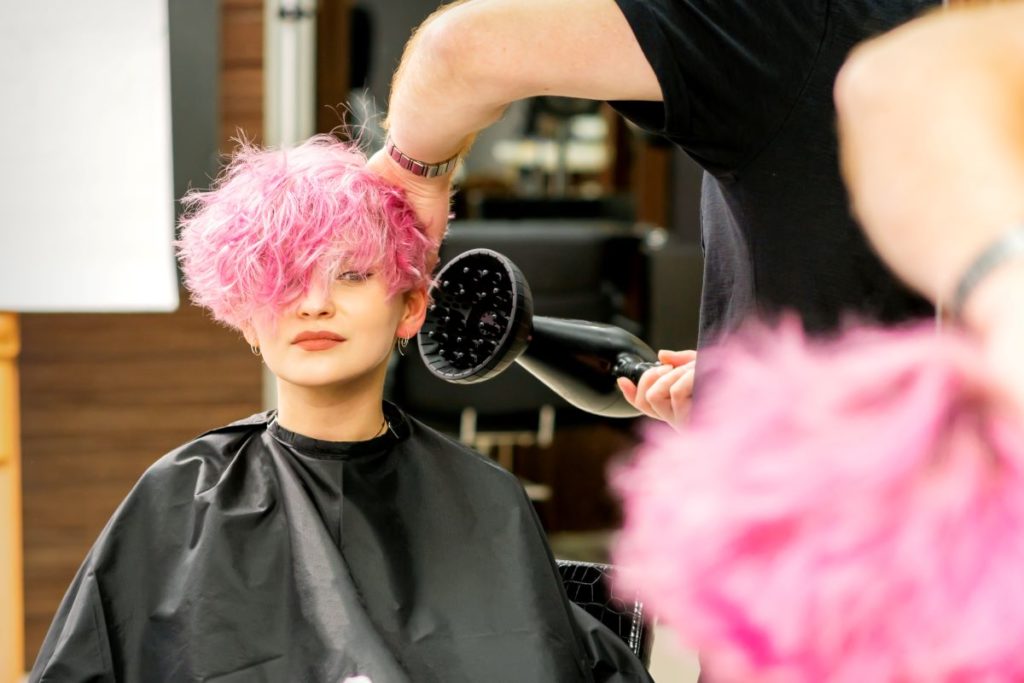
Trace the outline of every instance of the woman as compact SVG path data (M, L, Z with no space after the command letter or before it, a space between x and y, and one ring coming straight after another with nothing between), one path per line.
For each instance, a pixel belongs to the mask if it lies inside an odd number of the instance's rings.
M184 277L195 301L221 322L239 330L277 378L278 408L208 432L166 455L148 470L109 522L81 568L55 619L33 670L31 681L373 681L532 681L647 680L642 667L616 638L569 604L532 507L513 475L382 401L387 362L395 345L403 348L424 321L432 248L401 193L366 170L363 156L323 135L285 153L243 147L213 190L188 195L179 248Z

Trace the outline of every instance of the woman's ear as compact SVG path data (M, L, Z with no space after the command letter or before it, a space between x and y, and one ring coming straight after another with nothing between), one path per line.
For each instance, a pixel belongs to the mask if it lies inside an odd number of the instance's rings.
M248 321L238 326L245 340L249 345L251 347L259 347L259 341L252 324Z
M422 326L426 315L428 297L426 287L408 291L404 295L405 310L396 331L396 336L408 339L416 335Z

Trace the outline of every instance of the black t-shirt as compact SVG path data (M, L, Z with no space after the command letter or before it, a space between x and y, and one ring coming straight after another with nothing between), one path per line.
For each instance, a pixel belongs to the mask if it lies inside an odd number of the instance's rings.
M617 102L612 105L637 124L678 144L706 169L702 195L702 224L705 267L701 317L701 344L719 331L731 329L752 312L770 318L782 311L796 311L810 331L834 330L846 319L893 322L931 313L930 305L899 284L874 254L850 214L848 199L840 178L832 88L838 70L852 46L919 15L938 0L617 0L660 82L665 102Z

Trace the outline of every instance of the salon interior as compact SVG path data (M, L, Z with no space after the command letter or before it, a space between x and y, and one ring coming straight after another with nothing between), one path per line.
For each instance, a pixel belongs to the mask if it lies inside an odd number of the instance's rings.
M274 406L275 396L261 363L233 331L214 324L176 287L172 297L140 294L130 303L13 292L12 312L0 314L3 443L0 451L2 587L0 683L20 681L34 660L60 600L91 544L120 501L155 458L209 428ZM531 288L535 316L579 319L618 326L656 348L691 349L696 343L701 264L697 208L701 173L683 154L625 123L603 103L543 97L514 104L499 123L480 136L458 173L453 222L441 253L441 265L466 250L485 247L501 252L520 268ZM436 0L318 0L315 11L294 0L177 0L168 3L169 79L122 95L169 101L168 153L163 173L173 180L174 205L189 188L205 188L240 138L279 146L322 132L355 138L371 152L383 144L382 120L391 76L412 29L436 8ZM605 564L619 512L604 480L608 467L638 442L643 421L635 417L604 417L578 409L516 363L490 381L460 386L435 378L415 351L394 357L386 388L389 397L424 422L467 443L522 479L558 560ZM667 645L671 637L633 609L631 628L648 632L644 655L656 680L696 680L696 658ZM119 201L152 177L135 170L145 152L124 145L108 170L116 176L83 180L118 190L103 201ZM67 95L60 116L63 144L89 153L88 129L104 116L104 106L79 108ZM129 1L111 1L109 13L90 11L89 23L124 15L103 29L111 46L137 30L131 20L148 21ZM128 239L107 248L85 247L88 258L127 262L142 258ZM162 267L139 274L162 289L176 274L165 250ZM124 36L110 36L111 24L123 25ZM621 603L606 608L628 612L636 606ZM52 30L76 33L70 22Z

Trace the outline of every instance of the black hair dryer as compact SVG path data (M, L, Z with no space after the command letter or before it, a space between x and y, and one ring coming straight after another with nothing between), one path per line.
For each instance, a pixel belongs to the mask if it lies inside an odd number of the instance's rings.
M505 256L489 249L474 249L458 255L441 270L431 291L432 301L418 338L421 357L432 374L451 383L476 383L495 377L515 361L576 408L607 417L633 417L641 414L625 400L615 382L619 376L637 382L644 371L657 365L656 354L647 344L617 326L584 321L532 315L532 295L521 270Z

